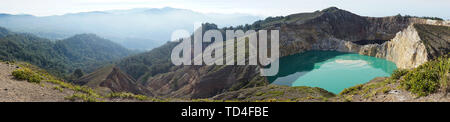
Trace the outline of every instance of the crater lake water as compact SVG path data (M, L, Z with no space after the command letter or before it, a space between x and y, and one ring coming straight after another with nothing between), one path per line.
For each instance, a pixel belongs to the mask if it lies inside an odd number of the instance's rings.
M273 84L293 86L302 86L319 87L331 92L337 94L346 88L365 83L376 77L381 77L390 76L395 69L397 69L395 63L384 59L367 56L358 54L333 51L309 51L302 53L280 58L280 68L278 74L274 76L267 77L269 81Z

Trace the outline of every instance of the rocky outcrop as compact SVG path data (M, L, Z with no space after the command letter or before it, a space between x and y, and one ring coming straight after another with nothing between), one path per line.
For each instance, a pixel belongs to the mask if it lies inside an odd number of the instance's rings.
M130 76L119 70L121 69L114 67L112 71L106 78L106 79L99 84L100 87L105 87L109 88L114 92L129 92L137 94L149 94L149 92L146 88L141 85L137 84L135 80Z
M82 77L74 82L76 84L89 86L89 87L93 88L102 93L117 92L130 92L136 94L144 94L149 96L153 96L149 90L143 86L139 84L136 83L136 80L129 75L123 72L118 68L114 66L110 65L111 66L106 66L92 73Z
M362 45L357 53L386 59L396 63L397 67L407 69L414 68L430 60L443 55L447 54L450 50L450 27L446 26L431 25L417 24L412 24L405 29L397 33L393 39L382 44ZM434 28L442 28L440 30Z
M384 50L380 50L378 54L375 56L380 57L381 57L394 62L397 66L399 68L413 68L418 66L428 61L428 53L418 34L413 25L411 25L406 29L396 34L398 35L390 41L380 46L385 46Z
M432 59L448 53L450 49L448 45L449 45L450 41L450 31L447 26L426 25L420 24L412 24L405 29L397 33L394 38L381 44L373 44L359 45L349 41L341 40L334 38L319 40L315 43L311 45L311 50L332 50L344 52L351 52L380 58L384 58L393 62L397 65L398 68L404 68L408 69L416 67ZM433 29L429 29L428 32L419 32L427 28L434 28L447 28L447 31L441 32L433 32L439 30ZM432 32L440 34L438 35L440 36L432 38L429 33L434 33ZM418 30L418 26L423 27ZM429 39L423 39L429 37ZM430 43L436 43L433 45Z
M216 66L184 66L180 67L175 71L156 76L149 78L147 82L143 85L147 86L152 92L158 96L170 97L183 98L203 98L210 97L223 92L230 90L237 90L243 88L254 87L256 86L267 85L265 80L259 75L259 71L257 67L248 65L244 66L229 66L225 65L221 66Z

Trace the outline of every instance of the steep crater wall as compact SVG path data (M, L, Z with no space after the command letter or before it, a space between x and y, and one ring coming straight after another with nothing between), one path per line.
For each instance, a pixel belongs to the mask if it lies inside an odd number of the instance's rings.
M317 25L317 21L312 25L305 23L301 25L290 25L288 24L278 27L281 31L280 37L281 47L281 55L284 56L295 54L311 50L331 50L343 52L350 52L387 59L396 63L399 68L414 68L438 56L449 52L449 31L450 22L446 21L429 20L416 18L406 18L394 16L395 17L377 18L365 18L365 25L358 26L353 28L361 31L345 31L344 26L333 26L329 21L333 20L329 18L327 23ZM345 35L334 32L336 28L344 29ZM327 25L331 27L324 26L323 27L320 25Z

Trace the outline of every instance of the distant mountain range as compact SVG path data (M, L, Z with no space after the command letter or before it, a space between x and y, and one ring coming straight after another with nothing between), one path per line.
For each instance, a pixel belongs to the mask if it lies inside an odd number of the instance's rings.
M121 44L130 49L142 49L147 50L161 45L170 40L172 32L178 29L185 29L189 31L193 31L194 23L214 22L221 27L236 25L250 24L257 20L262 19L262 17L244 14L207 14L195 12L190 10L173 8L165 7L167 8L141 8L125 10L120 10L98 11L67 14L59 16L52 16L38 17L30 15L20 15L0 14L0 26L4 27L13 31L31 33L41 37L52 39L63 39L81 33L93 33L105 38Z

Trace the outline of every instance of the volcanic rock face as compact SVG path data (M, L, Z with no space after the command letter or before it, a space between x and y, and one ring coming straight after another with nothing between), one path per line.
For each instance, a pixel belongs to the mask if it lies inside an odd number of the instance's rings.
M440 26L450 26L450 22L446 21L429 20L416 18L410 18L398 16L378 18L366 17L362 17L346 11L335 8L330 8L322 11L318 17L301 22L287 22L277 26L271 27L267 29L280 29L280 52L282 56L290 55L310 50L331 50L345 52L350 52L382 58L392 61L400 68L413 68L429 60L429 54L436 52L442 52L440 54L448 52L448 47L439 46L438 42L448 46L449 38L446 32L450 30L443 29L443 32L435 32L435 35L441 33L442 36L437 36L428 40L437 44L433 45L426 45L416 29L416 26L421 24ZM433 32L433 29L428 30ZM439 40L437 42L432 40Z
M432 59L448 53L450 49L449 45L450 41L450 27L446 26L442 26L419 24L412 24L402 31L398 32L393 39L382 44L357 45L346 42L343 50L347 47L348 51L357 53L386 59L396 63L397 67L407 69L413 68L418 66ZM437 32L440 30L434 28L440 28L441 32Z
M290 55L310 50L329 50L346 51L355 52L354 48L345 49L346 46L350 46L346 41L365 44L368 41L378 41L382 43L395 37L395 34L405 28L411 23L409 19L404 17L398 16L380 18L362 17L344 10L342 10L335 8L330 8L319 12L316 12L318 17L307 20L301 20L304 22L289 22L283 23L279 26L275 25L265 29L280 29L280 42L281 47L280 51L282 56Z
M124 92L124 91L140 94L144 93L145 89L141 86L135 83L137 82L130 76L124 73L119 69L115 67L114 67L111 73L107 76L105 80L99 84L99 86L104 87L110 88L113 92Z
M106 66L92 73L82 77L73 83L75 83L81 85L85 85L93 88L97 88L97 90L101 90L101 92L129 92L137 94L143 94L147 95L152 96L151 92L141 85L136 83L136 80L127 74L123 72L118 68L113 66Z
M386 50L381 50L380 52L386 51L386 53L379 54L378 57L382 57L387 59L396 63L397 67L402 68L413 68L418 66L428 61L428 53L418 34L413 25L411 25L406 29L398 33L396 37L390 41L385 44L386 48Z

